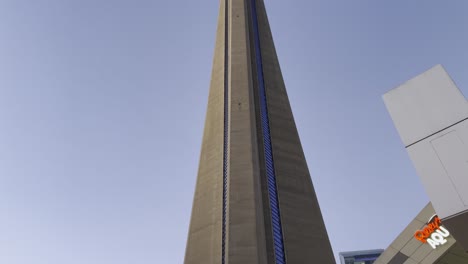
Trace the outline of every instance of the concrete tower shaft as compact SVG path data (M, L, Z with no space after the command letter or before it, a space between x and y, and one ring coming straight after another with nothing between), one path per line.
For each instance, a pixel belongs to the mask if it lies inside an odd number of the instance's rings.
M278 61L263 0L221 0L211 82L203 140L185 259L185 263L224 263L228 264L263 263L292 264L315 263L326 264L335 262L295 124Z

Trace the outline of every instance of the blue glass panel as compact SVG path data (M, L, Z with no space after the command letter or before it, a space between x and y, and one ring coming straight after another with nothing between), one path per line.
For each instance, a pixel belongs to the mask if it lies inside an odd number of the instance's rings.
M359 255L354 257L355 259L355 261L366 261L375 260L381 255L379 254L374 254L372 255Z
M252 19L255 51L256 57L256 65L258 76L259 95L260 105L260 115L262 127L266 174L268 181L268 190L272 224L274 244L274 251L276 264L285 264L286 262L284 252L283 236L280 215L280 210L278 201L276 181L272 151L272 147L270 133L266 94L264 81L262 59L260 43L259 29L256 4L256 0L251 0Z

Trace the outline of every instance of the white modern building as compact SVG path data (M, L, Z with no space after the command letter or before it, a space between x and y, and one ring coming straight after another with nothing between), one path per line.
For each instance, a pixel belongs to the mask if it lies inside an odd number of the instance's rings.
M421 263L468 264L468 258L468 102L448 74L441 65L437 65L385 94L383 97L385 104L412 162L431 201L397 238L375 263L403 264Z

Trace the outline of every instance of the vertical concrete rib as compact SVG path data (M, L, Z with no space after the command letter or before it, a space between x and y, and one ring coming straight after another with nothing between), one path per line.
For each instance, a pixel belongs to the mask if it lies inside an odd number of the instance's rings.
M224 58L225 48L225 9L224 0L221 0L218 21L217 34L207 111L196 186L184 263L189 264L218 264L221 262L222 247L222 230L223 170L224 102L224 82L225 62Z
M260 118L260 127L262 131L265 171L267 186L271 220L273 246L273 254L276 264L283 264L286 262L284 252L283 233L281 223L280 211L277 192L277 187L272 149L267 103L264 79L260 41L258 20L256 4L254 0L250 0L250 15L252 19L251 28L253 39L253 43L255 56L254 57L256 69L256 74L258 89L258 99Z
M335 263L330 243L306 162L289 102L267 17L263 0L257 0L257 10L262 58L264 82L266 93L271 140L275 165L276 180L283 233L286 260L288 264L299 264L311 262L324 264Z
M262 216L261 197L260 193L258 156L256 140L256 122L250 62L250 45L248 23L247 4L245 0L230 1L229 12L229 97L229 170L228 214L229 218L228 233L228 264L266 263L266 250L264 246L264 238L258 238L264 232L263 221L258 221Z
M229 69L229 51L228 47L229 43L229 36L228 29L229 25L228 21L229 17L229 7L228 0L224 0L225 8L225 14L224 25L225 30L224 35L225 40L224 47L225 52L224 53L224 116L224 128L223 135L224 139L223 144L223 179L222 218L222 256L221 263L224 264L226 263L226 239L227 233L226 229L227 221L227 213L228 185L228 157L229 125L229 109L228 105L229 95L229 84L228 80L229 74L228 75Z

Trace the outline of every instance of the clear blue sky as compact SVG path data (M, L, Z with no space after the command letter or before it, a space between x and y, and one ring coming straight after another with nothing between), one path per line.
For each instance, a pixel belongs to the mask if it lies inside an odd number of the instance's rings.
M205 116L219 1L95 0L0 0L0 263L17 264L119 264L182 263L184 254ZM428 200L381 99L382 94L436 64L443 64L464 94L468 95L468 2L464 0L443 1L371 0L339 1L321 0L271 1L266 3L279 57L296 121L331 241L335 252L386 247L422 208Z

